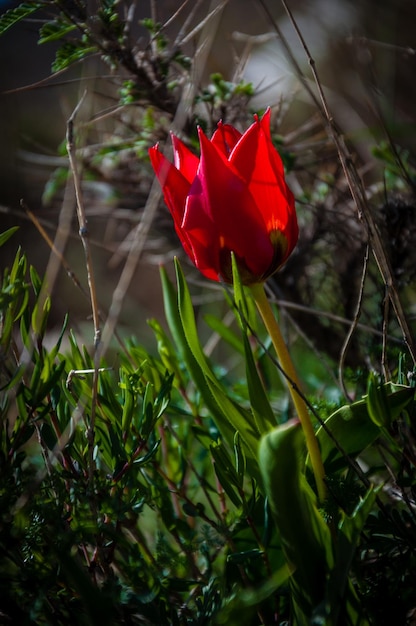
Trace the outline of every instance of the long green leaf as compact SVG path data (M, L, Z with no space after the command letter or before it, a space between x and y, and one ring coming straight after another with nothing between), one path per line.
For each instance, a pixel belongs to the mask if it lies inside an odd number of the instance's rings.
M166 315L170 330L193 381L197 387L209 412L210 412L222 435L232 448L236 430L240 433L245 455L253 477L260 480L257 462L257 452L260 435L252 414L231 399L215 375L200 345L192 303L189 291L179 263L176 263L176 270L178 289L177 295L165 271L161 270Z
M258 372L247 335L245 334L243 338L244 340L245 356L247 383L250 401L252 410L256 423L258 429L261 435L264 435L276 426L276 420L274 414Z
M200 362L195 357L188 343L182 323L178 305L178 296L163 266L161 269L161 275L165 312L166 318L174 341L177 347L181 361L186 364L187 369L194 383L203 395L207 408L215 419L218 413L218 407L211 393L207 395L207 382ZM234 430L229 426L223 433L227 441L230 441L234 435Z
M260 434L264 435L276 426L276 420L257 368L252 351L248 336L248 324L250 312L249 301L247 297L242 284L234 254L232 256L233 282L235 305L237 312L237 316L243 335L243 342L248 390L252 411Z
M291 580L292 602L297 626L309 626L314 609L324 600L326 577L333 565L331 534L318 509L315 495L306 481L303 471L305 451L303 433L298 422L289 422L276 428L262 439L259 451L259 462L264 486L277 526L288 565L294 571Z

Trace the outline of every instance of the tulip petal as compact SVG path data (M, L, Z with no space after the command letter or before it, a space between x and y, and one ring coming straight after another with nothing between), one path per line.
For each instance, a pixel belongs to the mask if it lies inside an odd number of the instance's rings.
M186 179L169 161L160 151L157 144L149 149L149 156L153 168L162 188L165 202L173 218L175 229L180 240L187 254L194 260L191 245L189 244L187 233L181 230L181 225L185 208L186 200L190 188L190 184Z
M283 164L280 156L272 144L269 126L269 112L267 112L261 121L256 121L246 132L236 146L230 157L230 162L247 182L251 195L255 198L258 208L262 213L267 229L271 234L274 230L283 233L288 240L289 248L285 259L289 255L297 241L298 231L293 195L285 182Z
M217 147L220 152L221 152L228 158L230 154L242 136L242 135L237 129L230 125L219 122L216 130L213 135L211 139L211 143Z
M275 169L277 177L279 174L284 178L284 169L282 160L279 154L273 145L270 130L271 110L272 109L268 108L259 122L260 127L263 132L266 139L269 151L269 155L273 166Z
M189 192L182 228L187 232L192 243L198 263L197 267L214 267L225 279L224 270L228 271L232 266L225 268L225 263L230 263L230 252L234 252L253 278L262 276L267 270L273 259L273 247L262 214L258 209L246 183L229 163L222 152L206 138L204 133L200 130L201 157L197 175Z
M189 150L185 144L177 137L171 132L171 137L174 155L174 165L191 185L196 175L199 162L199 158Z
M163 192L165 201L171 213L176 224L180 225L182 221L185 207L186 198L188 194L191 184L183 175L160 151L157 145L149 149L149 155L152 166L161 185Z

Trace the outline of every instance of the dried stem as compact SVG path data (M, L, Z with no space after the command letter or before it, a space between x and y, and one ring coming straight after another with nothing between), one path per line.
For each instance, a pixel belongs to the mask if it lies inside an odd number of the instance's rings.
M89 424L87 431L88 453L89 462L88 466L89 476L89 486L91 494L91 506L95 509L94 484L94 480L95 462L94 457L95 435L95 420L98 391L99 365L99 349L101 336L100 321L95 279L94 278L91 250L89 242L89 235L85 210L81 187L81 183L76 156L76 147L74 139L74 124L76 116L84 101L87 92L84 93L67 122L67 149L75 190L79 228L79 233L84 250L86 265L88 283L90 295L94 328L94 368L92 386L91 413Z
M91 303L94 328L94 346L96 351L100 342L101 335L99 315L99 311L95 281L94 277L91 251L89 241L89 234L84 204L81 187L81 179L78 168L76 156L76 148L74 138L74 128L75 118L86 96L86 91L84 93L67 122L67 150L72 174L73 178L76 197L78 222L79 224L79 233L84 250Z
M148 235L156 213L162 193L159 184L155 178L140 222L135 231L128 257L118 284L114 291L110 309L103 333L103 348L104 352L113 335L127 290L133 280ZM204 22L204 27L201 32L198 49L194 61L192 71L192 80L183 90L181 99L178 105L171 129L178 133L183 129L187 122L189 111L193 105L194 96L204 70L208 55L215 36L215 23L228 0L217 0L213 4L215 9L210 12L208 18Z
M318 92L319 98L314 93L293 54L290 47L269 10L264 0L257 0L276 31L285 49L287 55L306 91L316 105L323 119L327 132L337 149L339 159L357 211L358 217L364 226L372 252L387 290L407 347L415 364L416 362L416 348L413 336L399 296L396 281L393 274L390 261L384 246L378 226L368 204L364 187L338 125L335 120L329 107L317 72L314 60L292 13L285 0L280 0L295 30L309 63Z
M345 360L348 348L352 339L353 335L359 324L359 319L361 312L362 303L363 299L365 282L367 274L369 258L369 247L367 244L364 260L363 268L360 285L359 294L353 320L342 347L341 352L338 369L339 382L342 388L344 395L351 400L345 385L343 374Z
M314 80L317 87L326 123L328 133L336 146L338 154L351 194L356 206L359 219L364 225L373 254L385 285L405 341L414 363L416 363L416 348L411 330L401 302L389 257L383 244L381 233L368 204L364 187L345 142L330 110L316 69L315 62L310 53L307 45L285 0L281 0L288 16L298 36L309 62Z

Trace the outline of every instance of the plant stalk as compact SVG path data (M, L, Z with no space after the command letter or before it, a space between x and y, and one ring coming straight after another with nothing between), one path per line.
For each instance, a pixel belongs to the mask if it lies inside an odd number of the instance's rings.
M319 499L322 503L326 497L325 472L317 439L304 398L300 394L300 385L299 380L286 344L281 333L280 328L266 294L263 283L260 283L250 286L258 310L274 346L280 364L289 384L289 390L299 419L303 430L310 459L315 478Z

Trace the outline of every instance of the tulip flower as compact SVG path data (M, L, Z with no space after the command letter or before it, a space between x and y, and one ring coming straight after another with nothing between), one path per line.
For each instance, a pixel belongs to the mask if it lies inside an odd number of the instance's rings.
M270 131L270 108L260 120L256 115L253 123L243 135L233 126L220 122L210 141L199 128L200 158L193 154L179 138L172 134L173 164L165 157L156 145L149 150L150 160L162 187L165 201L172 215L176 231L185 251L196 266L208 279L232 283L232 253L237 263L241 282L250 288L260 314L272 340L283 371L289 382L289 387L298 417L302 425L315 476L319 497L323 502L326 492L323 464L315 434L300 387L296 372L264 289L264 281L283 265L295 247L299 236L294 197L285 181L283 163L272 143Z
M260 120L256 115L253 123L243 135L233 126L220 122L210 141L199 128L200 158L196 157L179 138L172 134L173 151L174 155L173 164L161 153L157 145L148 150L152 165L163 189L165 201L172 215L176 231L187 254L198 269L209 279L232 282L231 253L235 254L242 282L247 285L263 282L284 264L297 243L298 228L293 195L285 181L282 160L272 143L270 131L270 108Z

